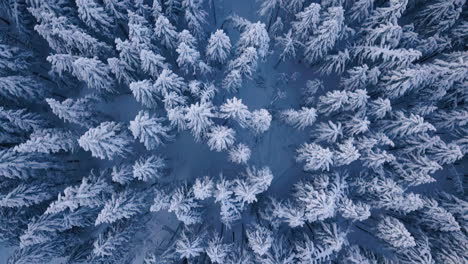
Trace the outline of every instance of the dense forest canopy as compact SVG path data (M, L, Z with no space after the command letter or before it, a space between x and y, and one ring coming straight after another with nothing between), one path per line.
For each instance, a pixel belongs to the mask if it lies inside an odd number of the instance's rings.
M245 264L384 263L468 263L468 227L466 189L468 138L468 4L463 0L70 0L0 0L0 263L59 263L199 263Z

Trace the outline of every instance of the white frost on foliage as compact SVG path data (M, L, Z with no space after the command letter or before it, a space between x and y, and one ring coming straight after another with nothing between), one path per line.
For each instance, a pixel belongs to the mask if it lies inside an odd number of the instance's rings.
M273 242L273 233L265 227L259 225L255 225L246 232L250 248L257 254L261 256L265 255L271 247Z
M227 59L229 55L231 48L231 43L229 38L224 32L222 29L218 29L210 36L206 50L207 57L212 61L220 63L224 63Z
M304 170L309 171L324 170L328 171L333 163L333 152L328 149L329 148L324 148L314 143L304 143L298 150L297 148L297 153L296 160L299 162L305 161Z
M317 117L316 109L312 108L303 107L299 110L295 110L291 109L285 110L281 112L281 117L286 123L299 129L302 130L309 126L311 126L315 121Z
M192 185L194 197L197 199L202 200L209 198L213 196L214 188L214 184L212 179L211 179L207 176L206 176L202 178L197 178L193 186Z
M207 142L210 149L219 152L228 148L234 144L235 140L235 131L232 129L224 126L220 126L218 125L211 128L210 132L207 133L208 140Z
M261 58L265 58L269 51L269 45L270 39L267 32L265 24L260 22L255 23L250 23L246 26L244 31L241 34L240 38L237 43L237 49L239 53L250 47L257 49L258 54Z
M137 115L134 120L130 121L129 129L132 133L135 139L139 139L140 142L143 143L148 150L152 150L161 145L166 141L169 141L173 139L173 136L169 134L172 128L162 125L166 118L153 116L147 111L141 110Z
M165 162L163 158L159 156L152 155L146 158L142 157L135 162L133 166L133 176L138 179L144 181L148 181L156 179L161 178L162 174L162 170L166 168Z
M213 124L212 118L216 117L213 106L210 102L205 103L201 103L197 102L197 103L193 104L186 108L185 118L187 126L191 131L196 140L200 140L201 138L208 130Z
M225 103L220 106L220 116L223 118L230 118L235 120L243 127L247 126L249 120L251 116L251 114L247 106L242 103L242 99L238 99L234 97L230 99L227 99L226 103Z
M377 225L377 236L389 244L393 247L397 249L402 249L416 246L415 239L411 235L404 225L397 219L393 217L385 216Z
M265 132L270 128L271 120L272 122L272 117L270 113L265 109L259 109L261 110L256 110L252 112L248 125L251 127L256 134L260 134Z
M235 163L242 164L246 164L248 160L249 160L251 155L251 151L249 147L246 145L241 143L233 147L229 150L229 160Z
M97 128L92 128L79 138L78 143L85 151L91 151L92 156L102 159L107 159L111 160L117 157L124 157L132 152L131 142L132 143L131 137L129 132L123 124L114 122L103 122Z

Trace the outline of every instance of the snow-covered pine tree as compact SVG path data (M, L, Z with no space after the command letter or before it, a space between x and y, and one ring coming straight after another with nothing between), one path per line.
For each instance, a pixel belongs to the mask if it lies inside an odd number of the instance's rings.
M72 152L76 150L78 146L77 140L78 136L74 133L68 130L64 129L40 129L42 130L37 130L32 133L29 140L19 145L15 146L14 150L20 152L31 152L52 153L56 153L62 151L66 152L70 151Z
M102 159L107 159L111 160L117 157L124 157L132 153L131 136L124 124L113 122L102 122L99 126L90 129L78 139L79 145L85 150L91 152L92 156Z
M246 233L249 245L254 252L260 256L262 256L266 254L271 247L273 242L273 233L265 227L258 225L254 225L256 226L251 227Z
M378 223L376 231L376 235L381 239L390 245L398 250L413 247L416 245L415 239L411 235L403 224L399 220L395 218L390 216L386 216Z
M212 180L212 179L207 176L206 176L201 179L197 178L193 186L192 185L194 197L197 199L202 200L212 197L214 188L214 184Z
M272 118L271 114L265 109L261 109L257 110L254 110L251 114L249 122L248 120L248 125L256 134L260 134L265 132L269 129L271 124Z
M133 177L143 181L150 181L161 177L166 166L165 162L163 158L159 156L152 155L146 158L143 157L136 161L133 166Z
M231 47L231 43L229 38L222 29L214 32L210 37L208 41L208 44L206 48L206 53L209 60L218 63L222 64L227 61L227 59L230 53Z
M121 192L113 194L110 200L106 201L105 205L96 218L95 225L106 223L110 224L123 219L129 219L143 212L147 209L147 204L146 199L147 193L143 190L144 191L138 190L126 189Z
M54 186L49 184L36 182L34 182L27 184L23 183L18 185L11 191L5 194L0 195L0 207L6 208L25 207L30 207L42 203L51 199L53 195Z
M162 122L166 121L165 118L150 114L148 111L141 110L137 115L134 120L130 121L129 129L132 133L135 139L139 139L140 142L143 143L148 150L152 150L163 144L168 141L170 141L173 139L173 135L171 135L171 130L172 130L169 126L165 126Z
M58 194L57 200L51 203L45 212L47 214L53 214L67 210L74 211L82 207L97 208L103 206L105 201L103 199L111 193L113 188L105 179L105 174L98 175L92 172L88 177L84 177L79 185L66 187L63 194Z
M17 179L26 179L36 177L44 176L49 173L58 172L63 170L63 165L54 158L43 153L31 152L18 152L11 149L0 150L0 175L6 178Z
M305 142L297 151L296 161L299 162L305 161L304 170L308 171L323 170L329 170L331 165L333 165L333 152L327 148L324 148L314 143L309 144Z
M110 92L114 92L114 79L112 78L109 66L100 61L96 58L88 58L80 57L73 62L73 75L81 81L85 82L89 87L93 89L104 90Z
M229 160L236 163L241 164L246 164L250 158L251 154L251 150L250 149L247 145L241 143L233 147L229 150Z
M242 99L238 99L234 97L230 99L227 99L225 103L220 106L220 116L223 118L229 118L233 119L237 121L241 127L246 127L251 116L251 114L247 106L242 103Z
M237 49L238 53L243 53L244 50L250 47L254 48L257 52L259 57L263 59L268 55L269 51L269 44L270 40L265 24L259 22L254 23L248 23L242 32L240 38L237 43Z
M163 45L167 48L170 49L175 47L176 43L177 34L176 29L166 17L162 15L159 15L156 20L154 30L155 34L158 38L162 45Z
M291 30L287 32L289 33L284 34L284 36L278 37L276 39L276 44L281 48L281 52L279 56L280 60L280 61L284 61L287 59L295 59L298 52L296 51L301 47L303 47L303 44L299 41L294 38L293 33Z
M154 85L152 84L150 80L142 80L144 81L139 81L130 83L129 87L133 94L133 95L137 101L146 106L152 108L157 106L158 104L158 96L159 94Z
M115 26L115 22L113 21L112 17L107 14L103 7L99 5L96 1L92 0L88 1L81 0L77 0L76 4L78 8L78 13L81 20L90 28L95 31L103 34L107 36L111 36L112 31Z
M204 252L203 236L194 234L188 230L184 230L176 242L175 247L175 251L179 256L180 259L191 259L198 256Z
M72 99L67 99L61 102L55 99L51 98L47 98L46 101L54 114L65 121L87 127L88 128L94 127L104 120L105 115L93 109L93 104L94 106L96 100L91 95L90 97L80 98L76 100Z
M213 126L207 134L208 139L207 143L211 150L220 151L224 150L228 148L234 144L235 140L235 132L233 129L223 126Z
M316 61L322 58L333 48L340 37L342 33L344 26L344 12L342 7L329 7L326 11L323 17L322 21L318 27L314 32L313 35L308 38L305 44L305 55L308 62L311 63Z
M0 77L0 96L5 99L10 101L17 102L21 100L32 101L39 98L44 98L48 93L48 87L44 86L42 82L33 76L11 75L12 76Z
M203 135L208 132L208 130L213 124L212 118L216 117L214 110L214 108L211 103L200 103L196 103L191 105L186 109L185 119L187 123L187 126L191 131L196 140L200 140Z
M178 93L182 92L181 91L186 85L182 77L180 77L172 71L169 69L163 69L159 76L154 84L154 88L157 92L163 96L167 94L172 91Z
M295 110L291 109L285 110L281 113L281 117L286 123L299 129L302 130L307 127L312 125L315 121L317 116L315 108L311 108L303 107L299 110Z

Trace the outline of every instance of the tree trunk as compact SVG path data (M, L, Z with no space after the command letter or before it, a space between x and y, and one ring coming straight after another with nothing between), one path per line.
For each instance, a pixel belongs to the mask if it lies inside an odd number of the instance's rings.
M279 4L277 8L276 7L275 15L271 14L273 15L271 16L268 24L267 31L268 33L270 30L270 28L273 22L274 19L276 22L277 15L278 17L279 9L280 9Z
M214 2L214 0L211 0L211 6L213 14L214 24L217 25L216 10Z

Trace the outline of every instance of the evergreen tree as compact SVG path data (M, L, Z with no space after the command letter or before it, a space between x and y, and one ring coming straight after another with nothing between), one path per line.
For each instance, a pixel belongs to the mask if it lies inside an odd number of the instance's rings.
M215 62L222 64L226 61L229 55L231 48L231 43L229 37L225 34L223 30L217 30L210 36L206 50L207 57L212 61Z
M203 28L207 22L206 18L208 14L202 7L203 1L199 0L182 0L182 8L185 9L185 19L187 23L188 27L195 35L200 37L204 35Z
M429 131L435 131L434 126L429 123L425 122L424 118L417 115L412 114L411 113L409 117L405 116L403 112L399 111L395 113L396 120L392 121L386 121L385 124L384 129L389 136L393 137L397 137L406 136Z
M272 245L273 243L273 235L271 231L264 227L259 225L256 225L246 232L247 238L250 246L254 252L260 256L262 256L266 254Z
M415 239L411 235L403 224L397 219L393 217L386 216L378 223L377 228L377 236L393 247L397 249L414 247L416 244Z
M125 185L129 183L134 179L133 174L133 169L132 165L127 164L123 164L118 166L117 165L112 167L112 174L111 172L112 177L112 181L116 182L122 185Z
M246 164L248 160L249 160L251 155L251 151L249 147L244 144L241 143L237 145L230 149L229 154L229 160L236 163L241 164Z
M17 207L29 207L38 204L42 203L52 198L51 189L54 190L53 186L46 184L31 184L20 184L15 188L8 193L4 195L0 195L0 207L12 208Z
M328 123L320 123L317 128L316 130L318 135L317 134L316 139L317 141L321 141L332 142L330 143L336 142L339 138L343 136L343 131L342 124L338 122L336 124L331 121L328 121Z
M269 51L269 45L270 39L268 33L266 29L265 24L258 22L256 23L249 23L242 32L239 40L237 43L237 49L238 53L242 53L246 49L250 47L254 48L258 53L259 58L265 58Z
M235 140L235 132L234 130L224 126L215 126L210 129L210 132L207 133L208 141L207 143L211 150L220 151L227 149L229 147L234 144Z
M302 11L298 13L297 12L295 16L297 20L292 22L292 27L294 31L294 34L298 36L301 40L306 40L314 30L316 30L318 24L320 20L320 14L321 6L316 3L312 3Z
M304 107L300 110L295 110L291 109L285 110L281 113L281 117L286 123L295 127L301 130L303 130L305 127L310 126L315 122L317 116L316 114L316 110L313 108L311 108Z
M450 28L455 24L459 17L462 13L463 5L467 2L463 0L452 0L450 1L435 1L431 4L426 6L418 15L418 20L417 21L420 26L421 30L428 33L443 32Z
M140 142L143 143L148 150L152 150L163 144L165 141L169 141L173 139L173 137L170 133L171 129L170 127L164 125L165 118L159 117L152 115L147 111L140 111L133 121L130 121L129 129L132 133L135 139L139 139Z
M228 244L223 244L221 239L215 234L214 234L208 243L206 249L206 253L210 259L212 263L220 264L225 263L229 255L232 250L232 245Z
M212 197L214 188L214 184L212 180L207 175L200 180L200 178L197 178L193 186L192 185L194 197L197 199L202 200Z
M146 158L141 158L134 163L133 168L133 177L143 181L149 181L160 178L162 175L162 171L166 166L164 159L161 157L152 155Z
M2 67L2 73L15 72L22 72L26 70L30 67L33 56L32 52L27 51L15 46L6 45L0 44L0 64Z
M72 132L68 130L60 129L44 129L40 130L37 130L32 133L29 140L19 145L15 146L14 150L20 152L31 152L50 153L54 153L62 151L68 152L69 151L73 152L77 149L78 145L77 140L77 136Z
M193 48L184 43L180 43L176 50L178 54L177 62L179 66L179 67L183 68L186 74L190 73L194 74L197 71L200 58L200 53Z
M158 54L156 54L152 51L142 49L140 53L141 66L144 71L154 78L158 77L162 70L168 68L167 64L165 61L166 59L162 56Z
M439 206L437 202L433 199L427 198L429 199L424 199L424 206L418 215L418 221L424 226L436 231L449 232L460 231L460 226L452 214L442 207Z
M304 170L308 171L321 170L329 170L331 164L333 166L333 152L327 148L323 148L315 143L308 144L306 143L301 146L297 151L296 161L299 162L305 161Z
M165 16L161 15L159 15L156 20L155 25L154 31L156 35L160 40L162 45L169 49L175 47L177 35L175 28Z
M96 239L93 244L92 253L92 257L98 261L101 257L103 260L120 261L125 254L128 249L128 244L135 233L135 227L133 227L129 224L118 224L118 223L111 226L104 232L100 233Z
M43 176L47 174L47 172L59 171L64 168L59 162L51 157L46 155L42 153L34 153L17 152L10 149L0 150L0 173L3 177L10 178L25 179L33 177Z
M242 99L238 99L234 97L230 99L227 99L225 103L220 106L220 116L223 118L230 118L235 120L243 127L247 126L249 120L251 116L251 114L247 107L247 106L242 103Z
M87 151L91 151L92 156L102 159L107 159L111 160L117 157L124 157L132 152L130 132L128 132L123 124L114 122L102 122L99 126L90 129L83 135L78 140L80 147Z
M154 84L154 89L160 94L164 96L170 92L172 91L178 93L182 92L181 91L186 85L183 79L169 69L164 69L158 77L155 83Z
M19 76L11 75L13 76L0 77L0 96L5 99L10 100L14 102L19 102L19 100L23 100L32 101L39 98L43 98L48 94L47 87L48 86L44 86L39 80L34 77L30 76Z
M7 109L0 106L0 121L3 125L4 129L13 132L19 131L29 132L43 128L48 125L48 121L44 117L37 113L30 112L26 109Z
M186 109L185 119L187 123L187 126L191 131L196 140L200 140L201 138L208 130L213 124L212 118L216 116L214 112L214 109L211 103L200 103L196 103L191 105Z
M344 18L343 9L340 7L331 7L327 9L322 22L314 33L307 41L305 44L305 53L307 61L311 63L315 61L324 57L335 45L341 34L344 27Z
M148 107L155 107L158 105L157 101L159 93L151 82L150 80L142 80L144 81L139 81L130 83L129 87L132 92L133 95L137 101Z
M92 97L85 97L75 100L71 99L67 99L61 102L60 102L55 99L51 98L47 98L46 101L54 114L65 121L76 124L84 126L88 128L93 127L99 124L103 120L104 116L103 114L92 109L93 104L96 100Z
M272 118L271 114L265 109L260 109L252 112L248 125L256 134L260 134L265 132L269 129L271 124Z
M103 208L100 212L96 219L95 225L106 223L110 224L122 219L129 219L138 214L142 213L145 209L146 205L145 198L145 193L138 193L134 190L127 189L119 193L114 193L109 201L106 202Z
M198 256L204 252L204 249L202 237L199 235L190 234L187 230L184 230L181 234L176 243L175 248L176 253L180 256L180 259L190 259Z
M111 36L112 29L115 24L112 18L105 11L103 7L93 0L89 1L77 0L76 4L78 8L78 13L81 20L90 28L95 31L105 33L103 34Z
M113 85L114 81L111 75L109 67L95 58L90 59L88 58L77 58L73 63L73 74L80 80L85 82L89 87L94 89L103 90L111 92L114 91Z
M112 188L106 180L104 175L96 175L95 173L91 173L88 177L83 178L80 185L66 187L63 194L59 194L57 200L51 203L45 212L47 214L54 214L65 211L67 209L73 212L81 207L98 208L104 205L104 198L112 192Z
M283 36L285 37L278 37L276 38L277 44L281 47L282 51L280 55L280 60L283 61L290 58L292 59L296 58L297 50L298 48L303 46L303 44L299 41L294 38L292 34L292 33L291 29L290 31Z

